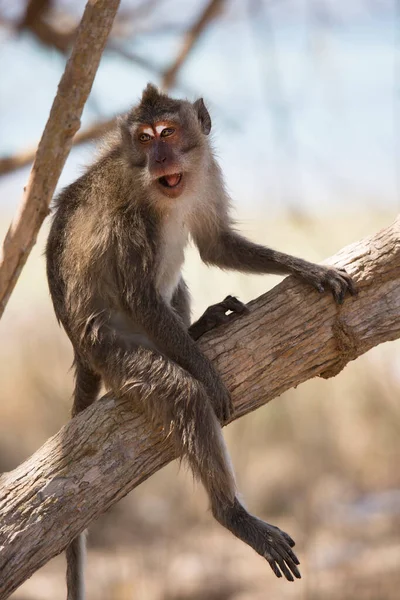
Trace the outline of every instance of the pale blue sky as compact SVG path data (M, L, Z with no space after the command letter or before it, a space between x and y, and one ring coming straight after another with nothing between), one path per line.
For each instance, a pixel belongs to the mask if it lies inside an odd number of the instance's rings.
M176 95L204 96L213 116L213 141L225 173L229 189L241 212L265 212L290 206L302 210L372 207L398 207L400 203L397 174L400 158L400 58L400 20L393 1L377 3L387 9L374 11L371 2L357 0L350 4L316 1L264 2L256 18L249 18L248 3L234 0L225 18L216 22L205 35L180 74ZM7 154L32 146L41 134L63 67L63 60L57 53L42 49L26 34L18 38L2 37L0 49L0 62L3 66L0 100L0 153ZM84 123L125 110L135 101L148 80L158 81L152 74L114 55L104 56L84 118ZM148 58L162 67L168 65L179 47L179 37L175 35L150 35L138 32L131 44L131 50ZM0 208L13 210L18 203L27 174L25 170L0 179ZM83 164L90 161L91 147L72 151L61 180L63 185L77 176ZM180 0L168 0L161 4L170 21L187 22L188 4ZM329 7L330 23L314 8ZM197 13L201 2L190 4L191 15Z

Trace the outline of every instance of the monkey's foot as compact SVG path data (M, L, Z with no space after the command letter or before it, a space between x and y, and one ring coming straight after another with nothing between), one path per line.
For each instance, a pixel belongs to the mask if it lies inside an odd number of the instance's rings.
M223 324L227 323L235 316L241 314L246 314L250 311L245 304L233 296L227 296L223 301L207 308L203 315L195 323L189 327L189 333L194 340L198 340L203 335L207 332Z
M213 513L216 519L224 526L228 529L238 538L247 544L267 560L271 568L277 577L281 578L283 576L289 581L294 581L294 578L300 579L301 575L297 567L300 563L292 549L295 543L291 537L277 527L262 521L253 515L249 514L236 497L233 504L229 506L218 506L213 509Z
M340 269L328 266L318 265L313 265L313 268L304 272L299 273L298 276L312 285L321 293L330 290L332 293L335 300L338 304L343 304L346 293L348 292L353 296L357 295L358 291L356 286L353 280L344 269Z
M213 408L217 418L222 425L226 424L231 418L234 412L234 406L230 394L224 385L216 388L210 393L209 397Z
M300 563L293 551L291 549L295 544L294 540L285 532L281 530L277 527L263 522L266 532L265 548L262 556L268 561L271 568L277 577L281 578L283 574L288 581L294 581L293 574L295 578L300 579L301 575L297 567Z

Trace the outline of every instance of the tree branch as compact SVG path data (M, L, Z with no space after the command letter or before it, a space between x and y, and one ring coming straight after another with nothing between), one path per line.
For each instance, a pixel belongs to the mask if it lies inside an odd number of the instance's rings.
M330 377L336 375L346 364L377 344L400 337L400 217L393 225L371 237L347 247L328 262L345 268L354 276L359 288L358 298L347 298L343 306L337 306L327 294L322 295L291 277L250 304L250 314L233 320L230 324L207 334L200 344L203 351L215 363L232 394L237 418L259 407L290 388L314 376ZM71 421L20 467L0 477L0 600L4 600L37 569L67 546L70 541L92 521L136 486L174 458L173 448L161 431L152 431L143 416L135 413L131 402L105 396Z
M208 25L218 15L221 10L225 0L212 0L201 14L199 18L185 34L183 40L180 52L176 58L164 73L157 73L161 78L161 82L160 86L163 90L167 91L174 85L179 72L186 60ZM0 158L0 175L4 175L25 167L31 163L35 157L36 152L36 148L29 148L18 153ZM82 131L76 134L72 143L75 146L98 138L110 131L115 125L117 121L117 116L91 125ZM138 56L135 56L119 47L114 44L110 46L110 50L118 53L125 57L135 61L142 66L150 69L156 73L157 68L148 61Z
M92 85L106 41L119 5L119 0L88 0L77 34L71 56L68 61L43 134L36 155L20 208L7 233L0 258L0 316L1 316L20 273L35 242L40 227L48 212L50 203L59 177L72 144L72 138L80 126L80 118Z
M53 4L52 0L29 0L26 7L25 13L17 28L20 31L26 29L32 32L43 45L55 48L62 53L66 54L72 44L75 34L75 27L68 31L60 31L56 29L46 21L46 15L51 9Z
M77 132L73 139L72 144L74 146L79 145L98 138L104 135L112 129L116 124L118 118L114 117L102 121L98 121L91 125L81 131ZM37 147L33 147L12 155L0 158L0 176L14 171L24 167L30 165L35 158Z
M198 19L186 33L184 37L180 52L174 62L165 72L162 79L161 88L167 90L172 87L175 83L178 73L192 50L211 21L219 15L222 10L226 0L211 0L206 6Z
M177 57L166 70L164 73L157 73L157 68L145 59L123 50L123 48L119 47L114 44L110 46L110 50L118 53L125 57L136 62L142 66L151 70L161 77L160 87L167 92L175 83L176 79L188 56L211 21L218 15L221 10L225 0L212 0L201 14L199 18L185 34L183 40L182 45ZM36 152L36 148L31 148L9 156L0 157L0 176L15 171L28 165L33 161ZM116 125L117 118L115 117L97 123L76 134L73 140L73 145L75 146L100 137L112 129Z

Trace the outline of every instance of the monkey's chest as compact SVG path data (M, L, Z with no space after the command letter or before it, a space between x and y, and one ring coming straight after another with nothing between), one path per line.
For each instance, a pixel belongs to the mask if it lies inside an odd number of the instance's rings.
M181 276L181 271L184 260L184 250L188 240L188 231L185 225L172 223L166 225L162 233L160 248L157 262L156 281L156 285L157 289L166 302L170 303L173 295L179 283Z

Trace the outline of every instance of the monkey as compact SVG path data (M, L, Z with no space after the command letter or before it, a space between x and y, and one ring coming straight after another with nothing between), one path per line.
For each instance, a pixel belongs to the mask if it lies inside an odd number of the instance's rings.
M178 456L183 457L207 491L212 515L220 524L266 559L276 576L292 581L300 576L299 561L292 549L295 543L287 533L249 513L238 497L233 469L222 437L221 426L231 420L234 410L230 394L213 365L199 349L195 341L210 329L229 320L228 311L238 314L246 312L246 306L232 296L208 309L198 322L191 325L190 296L181 271L184 260L184 251L190 237L206 264L249 273L292 275L315 287L320 292L331 291L336 302L342 304L347 293L355 295L357 290L350 276L343 270L311 263L249 241L235 230L223 177L210 143L211 118L202 97L194 102L173 98L148 83L139 101L119 122L96 160L78 179L63 190L55 200L55 211L46 247L47 276L55 314L71 341L74 351L75 384L72 415L77 415L97 399L101 385L118 397L131 397L152 423L162 427L165 434L172 437ZM81 534L67 549L67 578L68 600L84 600L83 575L84 540Z

